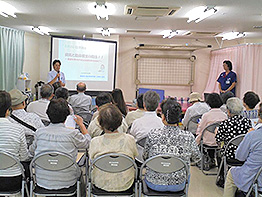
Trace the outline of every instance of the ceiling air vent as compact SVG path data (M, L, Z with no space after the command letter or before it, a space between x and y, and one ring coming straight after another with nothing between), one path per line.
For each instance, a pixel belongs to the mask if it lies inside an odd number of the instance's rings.
M130 33L141 34L148 34L152 31L146 30L135 30L129 29L131 30L126 30L126 33Z
M192 31L194 32L191 31L190 33L186 34L187 36L200 37L213 37L219 34L218 32L196 32Z
M169 16L173 16L179 8L180 7L176 7L158 6L134 6L126 5L125 8L125 15L139 16L148 17L158 17Z

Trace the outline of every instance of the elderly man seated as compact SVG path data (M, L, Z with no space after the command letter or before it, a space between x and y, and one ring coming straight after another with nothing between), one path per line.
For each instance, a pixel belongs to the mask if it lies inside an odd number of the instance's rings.
M262 166L262 128L260 124L256 129L248 133L238 147L235 153L235 158L245 163L241 166L237 167L232 167L229 171L227 175L224 192L224 197L234 197L237 189L238 188L246 193L251 186L253 181L253 180L258 171ZM262 173L258 179L258 190L262 192ZM262 123L262 104L260 104L259 113L259 123Z
M44 84L43 86L42 84L40 91L41 99L38 100L30 103L29 104L27 108L27 112L31 112L37 114L41 119L45 125L47 125L51 122L50 121L46 113L47 108L50 101L53 97L54 90L53 86L48 84Z
M9 115L10 111L11 103L11 99L10 94L5 91L0 91L0 134L1 138L0 143L0 151L4 151L9 153L16 157L19 161L24 161L28 158L28 154L25 135L23 129L17 124L12 123L8 120L7 116ZM20 170L17 165L12 167L8 169L0 170L0 191L4 191L17 190L21 187L22 180L22 176Z
M26 106L25 101L27 98L27 96L22 94L21 90L14 89L9 92L11 97L12 106L12 113L9 119L12 122L18 124L22 127L26 137L27 144L28 146L32 144L34 138L34 134L37 129L44 127L44 125L41 120L39 116L33 113L29 113L24 110Z
M47 114L51 122L51 124L47 127L36 130L35 139L29 150L32 156L48 151L56 151L63 152L70 155L75 161L77 158L78 149L84 149L88 148L89 143L91 139L83 122L82 118L76 115L75 121L79 125L81 132L79 130L75 129L66 128L64 123L68 115L70 114L69 109L67 102L61 98L51 100L47 110ZM58 172L54 171L46 173L44 169L36 168L36 177L38 186L50 190L66 188L72 186L76 183L78 175L77 175L74 166L65 170ZM82 186L85 184L81 184Z
M98 121L102 128L105 133L104 135L93 138L90 145L89 152L89 156L91 160L104 154L111 153L119 153L124 154L134 159L138 154L135 141L133 136L118 131L123 119L120 111L117 107L112 104L104 104L99 111ZM105 172L95 168L93 171L92 180L96 187L108 191L124 191L129 189L133 185L135 173L133 167L127 170L119 173L111 173Z

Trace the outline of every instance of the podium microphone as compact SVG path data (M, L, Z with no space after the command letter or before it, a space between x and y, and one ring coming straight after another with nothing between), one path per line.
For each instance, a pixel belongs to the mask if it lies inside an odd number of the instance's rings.
M58 77L58 81L60 81L60 77ZM61 71L57 71L59 75L60 72Z

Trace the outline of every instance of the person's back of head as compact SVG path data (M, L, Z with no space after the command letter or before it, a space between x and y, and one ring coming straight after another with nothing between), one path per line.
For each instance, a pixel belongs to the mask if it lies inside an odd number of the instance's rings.
M58 88L62 87L61 83L57 81L58 82L56 82L52 84L53 88L54 93Z
M105 104L110 103L112 102L112 98L110 94L108 93L101 93L99 94L98 94L95 100L97 106L100 107Z
M242 112L244 107L242 102L241 99L240 99L236 97L231 97L233 98L229 98L227 101L226 105L228 110L230 114L230 116L239 115L241 115Z
M11 97L11 101L12 109L15 110L20 109L24 109L26 105L25 106L25 102L27 98L27 96L23 94L20 90L16 89L11 89L13 90L9 91L9 93Z
M103 130L107 130L112 132L116 131L118 127L122 124L122 115L119 109L114 105L110 103L103 105L99 111L98 121L100 125L103 129Z
M223 93L221 96L223 103L223 104L227 104L226 103L229 98L235 97L234 94L230 91L226 91L228 92Z
M246 106L250 109L254 109L256 105L260 102L260 100L259 96L255 93L251 91L249 91L245 93L244 96L243 101Z
M66 100L68 99L69 95L68 89L62 87L58 88L55 92L55 95L57 99L60 98L62 98Z
M164 115L165 119L168 124L177 124L179 123L182 111L181 106L178 102L176 102L174 98L168 98L168 99L163 101L160 106L162 111L162 115Z
M6 117L7 111L8 110L10 109L11 105L11 97L9 93L5 91L0 90L0 117L2 118Z
M144 105L147 111L154 111L156 110L158 106L160 101L160 96L154 91L150 90L148 91L144 94L143 99Z
M65 99L61 98L57 99L52 99L49 104L46 112L49 118L51 123L64 123L67 117L70 113L67 101Z
M122 114L125 115L127 114L126 105L124 99L123 94L121 89L117 89L117 88L112 91L112 96L114 101L117 105Z
M41 97L45 99L47 99L51 98L54 92L54 89L52 85L48 84L44 84L41 86L40 93Z
M206 103L212 108L220 108L223 104L222 100L219 94L215 93L212 93L208 95Z
M137 100L137 105L139 109L144 109L143 98L144 94L142 93L138 95Z
M78 92L85 92L86 90L86 84L82 82L78 83L76 88Z

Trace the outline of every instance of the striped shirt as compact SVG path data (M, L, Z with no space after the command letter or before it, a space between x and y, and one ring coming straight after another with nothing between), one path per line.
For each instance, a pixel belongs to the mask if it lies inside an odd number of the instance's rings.
M3 151L7 152L11 154L21 161L25 161L26 160L28 156L28 152L27 148L25 135L24 132L20 126L16 124L12 123L6 118L0 118L0 150ZM0 176L5 177L9 177L21 175L21 172L17 165L5 170L0 170Z
M71 156L75 161L77 158L78 149L87 149L89 145L91 138L88 134L84 135L76 129L72 129L66 128L63 123L53 124L51 123L50 125L44 128L38 129L35 134L35 140L29 149L31 155L37 155L47 151L57 151L61 152L66 153ZM36 167L36 176L37 184L42 187L48 189L58 189L67 188L75 184L77 180L78 175L75 169L76 168L72 166L60 171L47 171L43 169Z

